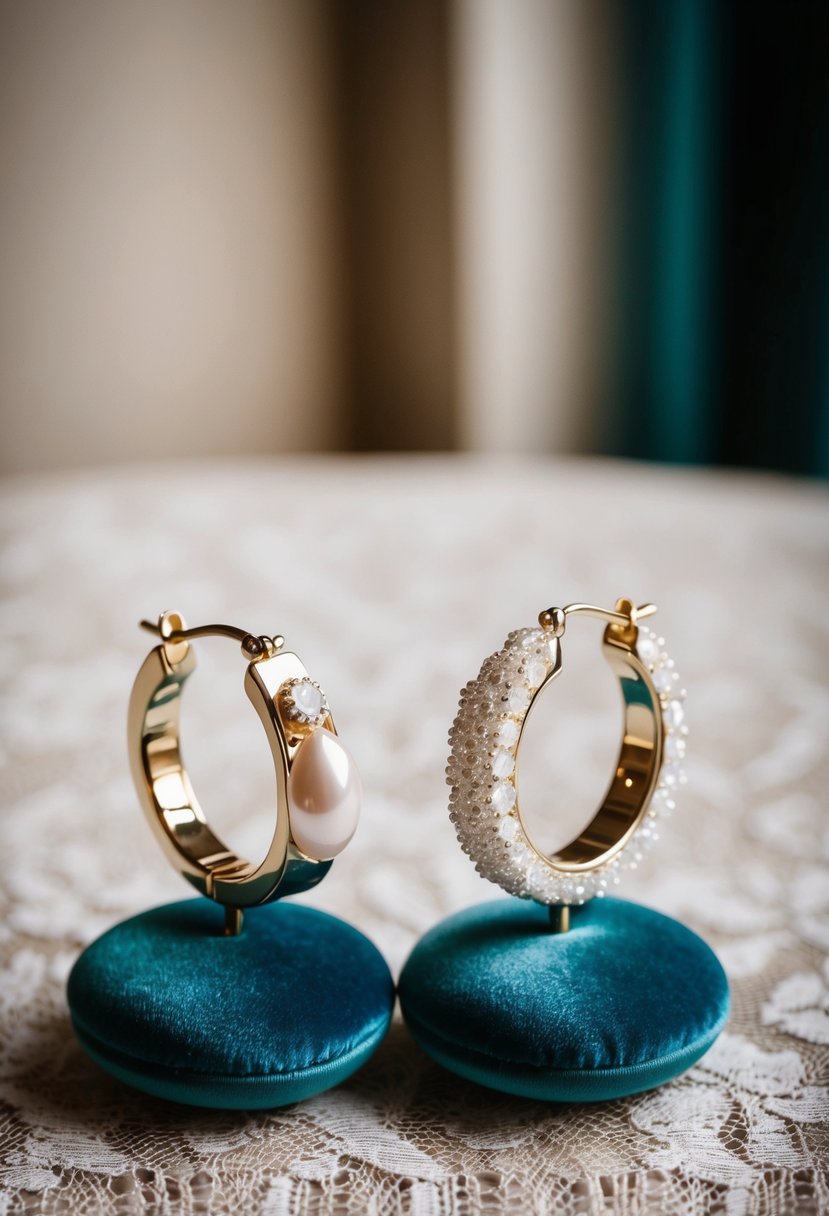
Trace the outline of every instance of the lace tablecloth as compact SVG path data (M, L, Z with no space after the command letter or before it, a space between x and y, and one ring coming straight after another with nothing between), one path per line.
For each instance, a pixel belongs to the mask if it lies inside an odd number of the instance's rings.
M588 462L524 463L445 460L303 460L167 467L12 481L3 487L3 781L0 820L0 1212L389 1213L448 1216L469 1212L782 1213L829 1211L829 843L827 733L829 722L829 496L818 486L777 479ZM372 936L397 971L419 934L445 914L499 892L478 878L456 843L446 812L446 736L461 686L513 628L532 623L540 608L577 599L610 604L620 595L653 600L689 692L691 783L656 852L620 892L684 919L717 949L732 983L733 1014L722 1038L689 1074L662 1089L608 1104L561 1107L497 1095L453 1077L422 1055L399 1020L373 1060L341 1088L294 1107L263 1114L205 1112L169 1105L130 1091L91 1065L72 1037L64 996L66 973L83 945L122 917L188 892L157 849L133 796L125 759L124 722L130 683L151 641L134 628L138 618L176 607L191 621L227 620L258 632L281 631L323 685L365 780L366 805L359 835L309 901L350 920ZM188 698L185 741L206 810L241 849L262 847L273 797L269 754L241 689L241 659L229 643L208 644ZM605 785L604 759L618 707L612 679L579 681L548 694L554 799L585 807ZM598 654L599 626L580 622L585 648L573 632L573 656Z

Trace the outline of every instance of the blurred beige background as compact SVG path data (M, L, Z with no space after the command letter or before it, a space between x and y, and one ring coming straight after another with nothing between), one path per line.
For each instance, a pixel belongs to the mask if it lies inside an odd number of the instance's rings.
M357 449L582 450L590 445L603 373L595 352L601 330L597 262L610 116L600 1L403 0L392 5L314 0L117 0L35 0L3 4L0 33L0 142L4 185L0 210L0 393L4 473L183 455Z

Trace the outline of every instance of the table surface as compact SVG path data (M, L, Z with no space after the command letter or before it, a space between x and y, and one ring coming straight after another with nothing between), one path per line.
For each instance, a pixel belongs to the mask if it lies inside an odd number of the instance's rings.
M744 1213L829 1211L829 820L826 804L829 709L829 498L823 486L777 478L585 461L306 459L179 465L11 480L2 487L3 591L2 808L0 812L0 1212L393 1212L446 1216L475 1211ZM620 595L652 600L689 693L691 781L662 841L620 893L679 917L714 945L730 976L734 1010L723 1037L689 1074L658 1090L607 1104L560 1107L495 1094L447 1074L419 1051L399 1019L372 1061L341 1088L294 1107L263 1114L204 1112L163 1103L128 1090L90 1064L72 1037L64 981L82 946L119 919L188 892L158 850L137 806L125 760L124 725L129 687L150 640L134 628L139 617L179 608L191 623L218 620L285 635L327 691L341 733L364 774L365 808L359 834L308 901L355 923L377 943L396 972L422 931L450 912L500 893L477 876L450 829L443 772L458 690L506 635L550 604L580 599L609 605ZM241 850L263 848L273 795L269 754L243 696L236 648L218 641L203 646L183 729L189 761L208 814ZM561 689L546 695L527 780L540 827L555 832L559 813L586 819L611 752L619 699L598 658L599 625L569 625Z

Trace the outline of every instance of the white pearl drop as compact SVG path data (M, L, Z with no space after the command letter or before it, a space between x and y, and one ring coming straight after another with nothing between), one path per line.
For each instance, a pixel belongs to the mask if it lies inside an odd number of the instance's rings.
M292 836L300 851L314 860L329 860L342 851L353 836L358 823L362 798L361 782L354 762L348 751L332 733L324 729L317 729L302 742L291 767L287 784L289 818Z

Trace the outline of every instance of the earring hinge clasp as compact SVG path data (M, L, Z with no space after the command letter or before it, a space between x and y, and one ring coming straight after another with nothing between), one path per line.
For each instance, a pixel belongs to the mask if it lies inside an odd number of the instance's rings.
M567 617L573 615L585 616L605 621L612 627L625 631L635 627L638 620L652 616L657 610L656 605L648 603L635 607L631 600L619 599L614 610L605 609L594 605L579 603L568 604L564 608L554 607L544 610L539 614L538 621L542 628L552 633L556 637L561 637L565 631Z
M167 615L163 613L156 624L143 618L139 623L139 627L157 635L165 642L173 645L204 637L226 637L240 642L243 656L251 661L270 657L284 646L285 639L280 635L269 636L265 635L257 636L237 627L223 624L214 624L178 629L167 629L163 626Z

